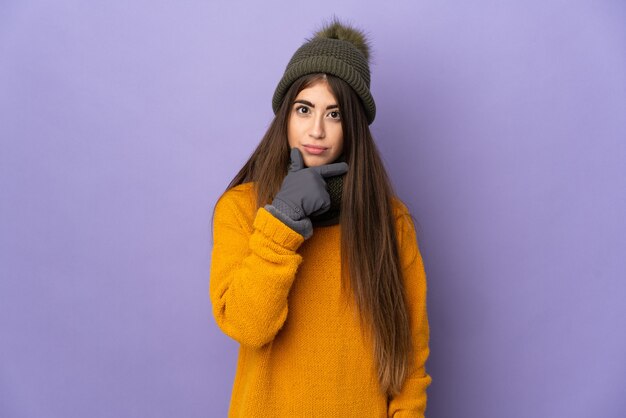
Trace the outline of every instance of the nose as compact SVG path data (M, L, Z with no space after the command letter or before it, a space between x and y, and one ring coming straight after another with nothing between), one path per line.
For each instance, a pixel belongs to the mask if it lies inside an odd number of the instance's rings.
M323 115L321 115L314 118L312 118L312 125L310 130L310 134L313 138L320 139L324 138L325 136L325 131Z

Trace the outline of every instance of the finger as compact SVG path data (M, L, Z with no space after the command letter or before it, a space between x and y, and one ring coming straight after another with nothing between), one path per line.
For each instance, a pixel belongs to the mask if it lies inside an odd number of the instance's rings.
M313 167L312 168L324 177L329 177L346 173L348 170L348 164L345 162L336 163L325 165Z
M302 155L300 151L297 147L295 147L291 149L290 158L290 162L289 171L291 172L300 170L303 168L304 164Z

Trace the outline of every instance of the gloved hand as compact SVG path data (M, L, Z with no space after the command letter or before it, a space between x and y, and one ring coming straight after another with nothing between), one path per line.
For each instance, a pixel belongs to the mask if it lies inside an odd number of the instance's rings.
M289 171L283 182L270 207L265 208L288 225L299 232L307 238L313 233L309 218L304 222L296 222L313 215L318 215L325 212L330 208L331 200L326 188L324 178L347 173L348 165L344 162L334 163L313 167L305 167L302 155L299 149L295 147L291 149Z

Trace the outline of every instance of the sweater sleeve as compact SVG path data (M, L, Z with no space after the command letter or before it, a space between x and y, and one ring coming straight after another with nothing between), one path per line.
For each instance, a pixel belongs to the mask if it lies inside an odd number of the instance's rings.
M258 208L251 229L245 217L235 203L224 196L216 205L214 213L213 234L209 292L216 323L225 334L242 344L258 348L271 341L281 328L287 317L289 292L302 258L296 251L304 240L303 236L291 229L263 208Z
M388 407L388 418L423 418L425 413L427 398L426 390L432 381L425 369L425 364L429 354L429 328L426 305L426 276L422 258L418 246L411 216L408 211L400 215L396 222L398 234L401 264L407 293L407 300L414 350L413 361L409 373L399 394L389 400Z

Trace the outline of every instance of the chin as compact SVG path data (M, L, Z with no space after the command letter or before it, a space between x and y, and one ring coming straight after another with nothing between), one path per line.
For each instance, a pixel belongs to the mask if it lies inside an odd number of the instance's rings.
M329 163L330 162L326 160L328 159L318 159L308 158L304 158L304 162L307 167L312 167L324 165Z

